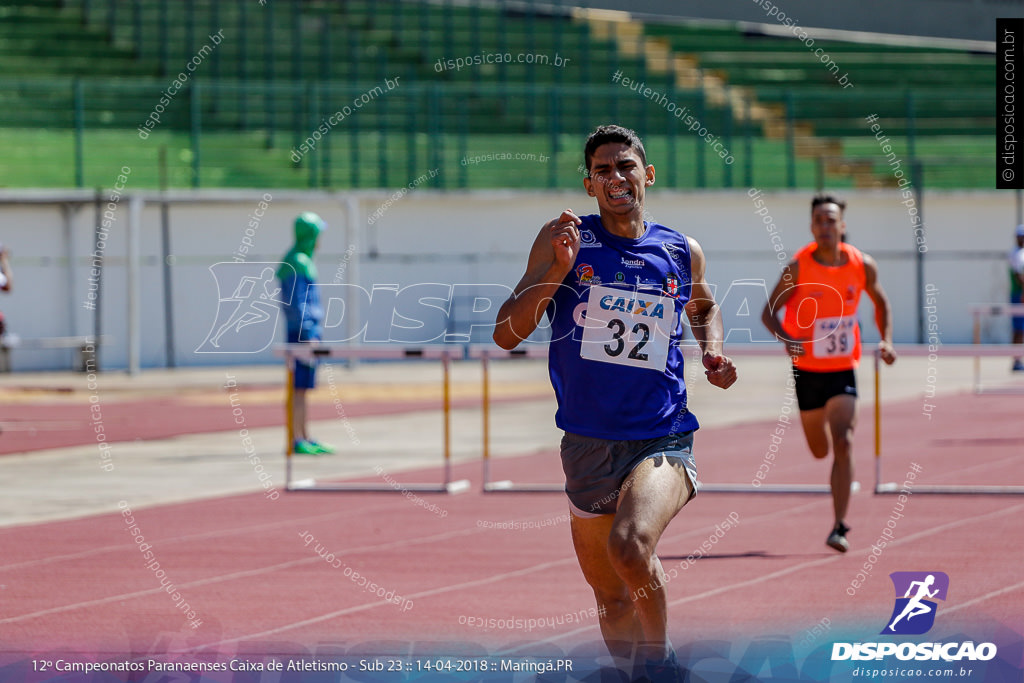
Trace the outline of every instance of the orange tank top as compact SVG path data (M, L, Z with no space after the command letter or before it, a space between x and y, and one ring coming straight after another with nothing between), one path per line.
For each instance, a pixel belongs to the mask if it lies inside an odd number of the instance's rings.
M860 330L856 315L859 302L866 283L863 254L854 247L845 243L840 244L840 250L847 255L847 262L840 266L828 266L817 262L812 256L817 247L813 241L796 254L799 269L797 282L790 298L786 303L783 327L787 333L795 338L809 339L804 344L805 354L793 360L795 366L809 371L830 372L857 368L861 353Z

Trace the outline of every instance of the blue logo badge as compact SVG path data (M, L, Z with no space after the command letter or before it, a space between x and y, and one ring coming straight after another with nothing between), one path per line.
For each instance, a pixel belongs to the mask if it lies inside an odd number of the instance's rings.
M894 572L890 574L896 595L894 608L887 625L880 634L916 635L924 634L932 628L935 619L937 606L936 599L945 601L949 585L949 576L943 572L933 571L931 572Z

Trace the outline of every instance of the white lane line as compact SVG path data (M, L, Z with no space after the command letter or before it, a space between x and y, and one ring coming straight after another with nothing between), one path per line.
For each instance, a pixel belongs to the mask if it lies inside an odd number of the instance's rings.
M1016 584L994 591L985 594L972 599L964 603L959 604L952 607L942 609L942 614L948 614L969 606L979 603L1003 594L1024 588L1024 581Z
M747 580L713 589L694 595L685 597L669 602L668 606L676 606L713 596L736 589L756 585L767 580L784 576L808 568L837 561L853 555L866 554L870 551L870 547L859 551L806 562L753 579ZM901 545L957 527L995 517L1003 517L1010 513L1024 508L1024 503L1009 509L1002 509L949 523L907 536L889 543L886 547ZM599 627L599 623L555 635L539 642L540 643L552 642L583 633ZM532 643L495 654L509 654L539 643ZM944 608L943 613L951 611Z
M218 530L188 535L163 538L153 543L154 547L192 541L238 533L242 535L258 531L290 526L301 525L316 521L322 521L337 517L351 518L352 511L340 511L321 515L294 519L251 526ZM130 548L138 548L134 542L128 542L122 544L110 545L79 552L53 556L4 565L0 565L0 571L36 566L67 560L74 560ZM390 509L390 505L385 504L375 508L361 509L358 514L377 512L381 510Z
M249 634L200 646L192 649L199 650L222 643L231 642L249 638L256 638L278 633L310 624L319 622L354 612L394 604L386 601L378 601L344 609L297 622L286 624L270 630L254 634ZM466 587L485 584L493 581L494 577L486 578L453 585L444 586L412 594L404 597L413 598L431 596L459 590ZM518 576L566 564L576 564L577 558L574 556L560 560L543 563L504 574L500 577ZM751 519L764 521L779 516L798 514L807 508L820 504L824 501L816 501L797 507L768 513ZM711 525L690 530L664 539L665 542L672 542L691 536L701 536L715 530L715 526Z
M112 596L55 607L0 620L0 624L22 621L50 614L58 613L167 592L165 588L161 587ZM311 557L306 557L260 568L224 574L175 585L175 590L180 593L185 589L268 573L296 566L324 561L318 554ZM337 552L335 556L348 556L357 553L392 549L396 547L427 543L479 532L478 527L409 540L394 541Z

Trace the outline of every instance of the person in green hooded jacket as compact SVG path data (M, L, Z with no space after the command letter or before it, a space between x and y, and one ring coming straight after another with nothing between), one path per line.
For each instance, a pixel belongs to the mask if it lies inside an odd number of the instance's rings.
M320 216L311 212L303 212L294 220L295 243L283 258L283 263L276 273L284 292L293 292L291 298L282 304L286 320L288 343L309 343L321 340L323 315L317 283L317 273L313 258L319 236L326 228L326 224ZM294 397L292 413L295 440L291 448L295 454L316 455L334 453L333 447L311 440L308 435L306 393L315 386L315 363L296 362L294 376Z

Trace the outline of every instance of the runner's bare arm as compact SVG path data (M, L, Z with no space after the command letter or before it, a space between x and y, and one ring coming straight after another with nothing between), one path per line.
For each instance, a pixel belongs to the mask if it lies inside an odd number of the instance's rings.
M703 351L703 363L706 369L706 375L710 383L725 390L737 380L737 372L732 360L723 354L724 329L719 307L715 301L709 286L705 281L705 258L700 245L692 238L688 238L690 248L691 296L685 307L685 312L695 338L700 344Z
M580 248L580 233L578 229L581 221L570 209L566 209L559 217L548 222L540 230L531 249L525 274L516 287L512 295L506 300L498 311L493 339L498 346L508 350L513 349L536 329L548 304L563 280L573 267Z
M777 339L785 344L787 352L790 356L799 356L804 354L803 340L791 337L784 329L778 317L779 313L793 294L799 273L799 261L793 260L785 267L762 312L762 321L765 326Z
M887 364L895 363L896 354L892 344L892 330L893 326L891 306L887 297L878 279L877 265L873 258L864 253L865 283L865 289L874 304L875 312L875 322L881 336L881 340L878 345L882 359Z

